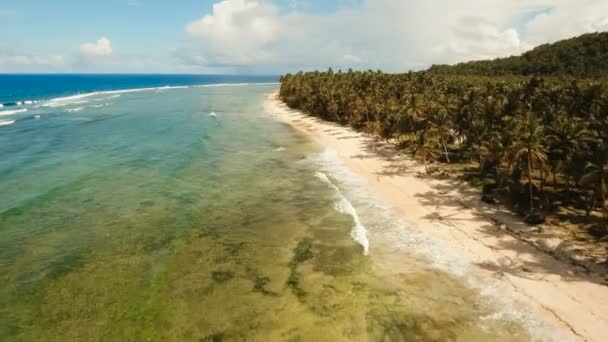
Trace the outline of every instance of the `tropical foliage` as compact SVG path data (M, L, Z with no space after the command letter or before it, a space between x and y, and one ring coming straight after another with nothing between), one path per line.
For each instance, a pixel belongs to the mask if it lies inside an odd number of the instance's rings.
M545 44L525 53L521 56L515 56L486 61L475 61L458 64L454 66L436 65L428 70L433 73L447 75L524 75L528 76L537 75L549 75L558 76L567 75L579 77L596 78L605 77L608 73L608 32L587 34L574 38L560 41L553 44Z
M606 187L608 183L608 83L600 80L562 80L551 78L444 76L426 72L399 74L388 74L374 71L360 72L335 72L331 69L327 72L314 72L286 75L281 78L280 96L289 106L326 120L333 121L375 134L409 151L427 167L429 163L477 165L477 173L482 179L491 180L493 192L510 199L515 209L525 213L535 208L547 211L560 205L584 206L589 214L594 209L605 209Z

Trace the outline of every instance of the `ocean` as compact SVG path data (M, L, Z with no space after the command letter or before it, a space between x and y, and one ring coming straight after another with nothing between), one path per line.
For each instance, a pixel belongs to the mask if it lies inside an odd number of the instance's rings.
M0 341L444 341L528 341L535 323L524 313L481 292L456 272L458 265L445 266L445 261L454 258L393 215L391 209L365 190L365 184L342 165L335 155L275 119L264 108L264 95L278 88L277 77L216 76L51 75L0 75L0 249ZM400 259L388 267L373 243L381 233L400 243ZM421 249L437 251L431 254L417 253Z

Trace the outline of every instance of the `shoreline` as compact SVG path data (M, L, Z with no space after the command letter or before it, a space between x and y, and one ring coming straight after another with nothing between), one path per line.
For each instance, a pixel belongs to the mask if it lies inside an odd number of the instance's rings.
M508 295L559 328L566 335L580 341L602 341L608 333L608 289L599 277L581 271L581 267L559 260L512 233L525 227L520 218L499 207L484 205L476 192L452 180L423 175L423 167L402 153L398 153L390 146L349 128L315 118L289 108L279 99L276 91L266 96L265 107L276 119L300 131L320 145L333 150L344 165L366 181L368 189L388 203L399 216L419 230L460 252L463 258L468 259L480 274L497 280Z

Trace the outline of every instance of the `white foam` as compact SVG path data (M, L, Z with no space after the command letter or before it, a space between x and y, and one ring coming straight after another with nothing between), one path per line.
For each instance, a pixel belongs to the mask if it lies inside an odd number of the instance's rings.
M268 83L238 83L230 84L232 83L211 84L203 85L181 86L170 86L150 87L116 90L102 91L98 91L62 97L54 98L45 102L42 106L47 107L58 107L70 104L81 103L81 99L104 95L111 95L107 99L119 97L123 94L128 93L133 93L155 91L157 92L166 90L183 89L187 89L193 87L219 87L236 86L259 85L278 85L281 83L275 82ZM27 101L32 103L41 102L39 101ZM18 104L22 104L21 100Z
M42 116L39 115L35 115L34 118L38 119Z
M102 104L92 105L89 107L93 108L100 108L109 106L113 103L100 103Z
M68 112L78 112L88 108L101 108L106 107L111 105L113 103L103 103L99 104L96 104L87 106L83 106L74 108L66 108L65 111ZM81 101L79 102L74 102L70 104L83 103L88 103L88 101Z
M321 154L309 156L301 162L313 166L317 171L314 175L340 193L341 198L349 197L350 201L339 200L336 204L337 209L350 215L357 214L354 225L360 224L365 230L366 235L372 243L377 239L391 242L391 253L406 256L410 254L423 256L432 267L454 275L463 280L468 287L478 290L480 294L480 302L491 305L494 312L482 318L483 321L501 320L514 321L524 326L534 340L552 340L565 341L564 336L550 323L540 317L526 306L522 305L513 298L505 294L501 283L478 272L473 260L465 259L461 252L445 242L439 240L405 220L391 207L380 198L369 191L367 181L353 172L340 160L335 151L327 149ZM352 234L362 230L353 228ZM327 175L332 175L333 183ZM354 208L361 214L360 218Z
M28 110L25 108L21 109L11 110L0 111L0 116L6 116L21 113L25 112Z
M286 151L286 148L285 148L281 146L282 147L279 147L273 150L276 152L282 152Z
M17 107L18 106L20 106L24 103L21 101L20 101L16 102Z
M0 108L3 108L4 106L5 105L0 103Z
M8 126L12 125L15 121L16 120L9 120L7 121L0 121L0 126Z
M189 88L189 86L164 86L160 87L156 87L140 88L117 90L105 91L100 91L87 93L55 98L48 101L44 106L47 107L55 107L64 106L70 104L81 103L85 103L80 99L104 95L118 95L126 93L133 93L151 91Z
M339 198L335 205L336 210L342 213L349 215L353 218L354 224L351 231L351 237L362 246L364 255L368 255L369 251L369 240L367 236L367 231L365 227L361 222L356 210L348 199L343 195L338 187L331 182L327 175L321 172L316 172L316 176L334 189Z
M56 98L51 100L50 100L43 105L45 107L59 107L71 104L76 104L89 102L86 100L82 100L85 98L96 95L96 93L88 93L86 94L81 94L65 97Z
M30 100L26 100L28 101L23 101L23 104L29 105L34 103L34 101Z

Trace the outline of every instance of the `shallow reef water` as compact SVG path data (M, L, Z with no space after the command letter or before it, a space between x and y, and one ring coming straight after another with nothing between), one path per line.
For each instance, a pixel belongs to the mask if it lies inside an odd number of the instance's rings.
M32 109L27 115L40 115L39 120L20 120L0 132L0 340L7 341L493 341L525 341L531 338L521 321L513 319L488 319L497 308L461 278L437 267L414 249L402 253L390 272L375 249L373 231L393 223L347 187L346 179L316 161L325 151L263 111L264 94L277 86L253 85L247 86L198 87L91 96L86 101L109 105L90 107L82 103ZM368 256L351 232L357 223L370 234ZM338 210L340 201L347 201L353 210ZM332 186L317 176L322 171Z

